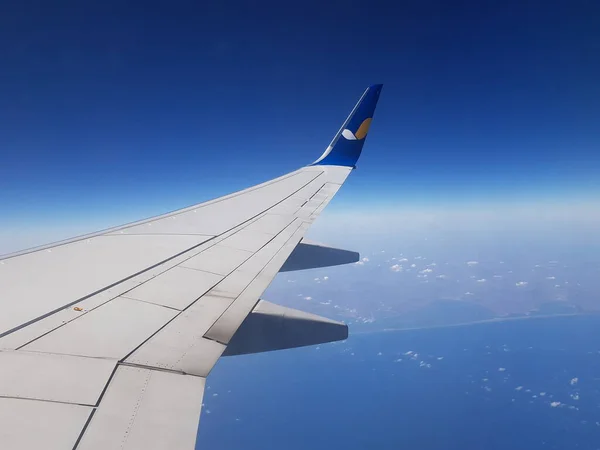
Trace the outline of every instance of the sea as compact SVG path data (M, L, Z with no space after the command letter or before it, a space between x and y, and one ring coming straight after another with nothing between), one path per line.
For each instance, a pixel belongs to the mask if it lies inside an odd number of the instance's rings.
M268 353L222 358L208 378L198 436L197 448L224 449L437 449L528 449L600 449L600 315L576 315L510 320L436 328L358 332L342 342Z

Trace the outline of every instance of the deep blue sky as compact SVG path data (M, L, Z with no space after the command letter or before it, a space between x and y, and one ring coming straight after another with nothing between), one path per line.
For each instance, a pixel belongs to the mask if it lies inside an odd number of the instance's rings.
M597 196L600 134L600 34L598 28L599 5L594 1L534 2L443 1L389 2L150 2L12 1L0 5L0 204L3 223L59 221L74 217L128 217L158 213L236 190L290 171L317 159L367 84L386 84L358 170L339 203L459 202L465 200Z

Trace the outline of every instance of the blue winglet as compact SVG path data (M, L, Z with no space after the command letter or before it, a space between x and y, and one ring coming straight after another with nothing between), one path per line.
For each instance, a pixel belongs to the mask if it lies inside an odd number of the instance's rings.
M367 88L350 114L321 157L310 165L333 165L354 167L360 156L374 113L374 112L383 84L376 84Z

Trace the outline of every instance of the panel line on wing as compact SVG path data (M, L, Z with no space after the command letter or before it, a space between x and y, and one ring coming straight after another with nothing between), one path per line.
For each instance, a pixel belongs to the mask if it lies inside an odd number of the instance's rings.
M140 299L139 298L135 298L129 297L125 295L121 295L120 297L125 298L132 301L144 303L160 307L179 312L182 310L176 308L158 303Z
M95 406L91 404L73 402L54 400L35 398L19 396L14 396L0 395L0 399L9 399L39 402L70 405L81 406L86 407L95 408Z
M188 373L184 373L183 371L154 366L147 365L138 363L134 363L125 361L119 362L119 366L132 367L142 369L158 371L181 375L185 375L198 376L193 374ZM204 376L200 378L205 378Z
M95 408L93 408L84 425L73 447L73 450L77 450L78 446L92 419L97 410L96 406Z

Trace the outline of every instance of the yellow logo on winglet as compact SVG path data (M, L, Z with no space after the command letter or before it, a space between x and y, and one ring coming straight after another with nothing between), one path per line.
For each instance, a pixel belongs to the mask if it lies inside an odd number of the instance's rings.
M342 135L345 139L350 140L361 140L365 138L368 132L372 119L373 118L366 118L361 124L355 133L352 133L349 129L345 129L342 131Z

